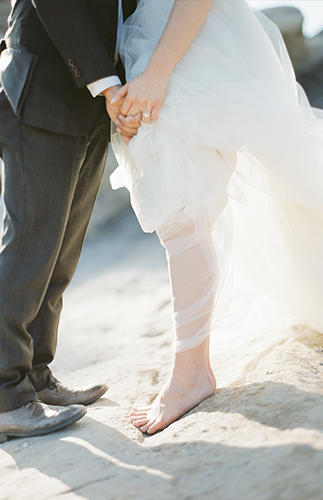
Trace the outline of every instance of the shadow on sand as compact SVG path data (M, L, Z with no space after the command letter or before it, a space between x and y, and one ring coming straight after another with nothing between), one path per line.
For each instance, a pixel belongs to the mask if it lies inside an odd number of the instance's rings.
M301 427L303 434L309 429L317 434L317 439L322 441L323 421L323 395L302 391L292 386L279 383L266 382L247 386L220 390L164 431L167 443L156 445L156 440L160 441L162 433L152 436L142 437L138 430L133 433L133 440L114 428L87 417L67 430L43 437L26 440L12 440L2 445L3 451L12 457L15 465L21 473L31 468L42 474L34 484L28 483L28 489L33 495L23 495L25 485L18 481L17 494L9 498L30 498L34 495L40 498L82 498L90 500L172 499L195 500L200 498L214 500L268 499L321 500L323 484L323 451L294 438L290 432ZM179 442L170 435L180 423L190 427L195 439ZM288 431L284 439L266 441L271 429ZM202 419L206 412L208 418L205 433L200 427L195 430L191 420ZM249 443L243 446L238 444L239 440L233 436L245 435L239 443L246 443L246 433L250 428ZM263 425L261 441L257 428ZM257 432L258 437L255 442L253 432ZM114 405L108 399L105 404Z

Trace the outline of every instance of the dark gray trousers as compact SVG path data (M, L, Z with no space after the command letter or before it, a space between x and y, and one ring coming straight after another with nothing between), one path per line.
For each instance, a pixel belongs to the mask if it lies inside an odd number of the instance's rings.
M62 294L72 279L78 260L104 169L109 135L109 122L104 109L91 133L83 137L73 137L56 134L23 125L14 114L4 92L0 90L0 150L4 163L2 175L2 192L5 209L0 257L0 412L9 411L26 404L35 398L35 392L44 389L56 380L48 367L54 356L57 342L57 331L62 305Z

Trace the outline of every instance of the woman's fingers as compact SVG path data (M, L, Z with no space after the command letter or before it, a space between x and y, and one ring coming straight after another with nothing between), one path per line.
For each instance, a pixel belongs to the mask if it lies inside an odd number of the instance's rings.
M144 110L142 113L142 122L146 123L150 123L150 122L158 119L160 112L161 106L159 105L154 105L150 111Z
M151 112L151 120L157 120L160 114L161 106L162 105L157 105L159 106L154 106Z
M121 108L121 113L125 116L130 115L134 116L138 114L141 110L138 101L134 98L130 97L132 96L127 95L123 104Z
M110 102L110 104L114 105L121 101L127 94L128 92L128 84L126 84L118 90L117 91L114 96Z
M151 112L146 110L145 109L142 113L142 122L146 123L150 123L151 119Z
M128 109L127 113L124 113L129 116L131 115L133 116L137 115L147 109L149 109L149 106L147 102L136 99L137 100L133 100L129 98L129 101L131 101L131 105ZM127 102L123 103L126 104L126 103Z

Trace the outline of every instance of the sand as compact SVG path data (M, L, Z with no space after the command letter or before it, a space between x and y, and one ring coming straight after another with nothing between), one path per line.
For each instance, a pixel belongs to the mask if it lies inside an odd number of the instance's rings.
M56 499L123 500L139 499L196 500L323 500L323 337L307 328L298 326L240 340L217 343L215 332L212 345L212 365L217 376L219 388L214 395L163 431L152 436L144 436L128 422L127 414L134 402L145 404L153 399L166 381L172 358L171 346L172 340L170 295L164 253L155 236L142 233L131 211L127 211L97 235L87 240L74 281L66 294L57 355L52 369L62 382L72 385L81 385L96 381L107 381L110 389L102 399L88 407L88 413L82 420L65 430L47 436L24 439L14 439L0 445L0 500Z

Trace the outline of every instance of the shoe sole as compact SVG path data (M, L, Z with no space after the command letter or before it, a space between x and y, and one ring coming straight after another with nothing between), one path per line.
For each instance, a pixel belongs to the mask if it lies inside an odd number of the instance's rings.
M38 398L43 402L48 405L53 406L68 406L74 404L79 404L85 406L87 406L98 400L100 398L107 392L109 388L106 386L97 394L91 398L87 400L83 401L84 400L76 400L71 402L71 400L63 401L65 400L61 401L58 399L57 401L48 399L46 397L42 398L40 393L38 393Z
M78 421L86 414L87 411L84 407L81 411L66 421L50 428L37 431L33 431L28 433L18 432L8 432L0 435L0 444L8 440L8 438L23 438L39 436L49 434L63 429Z
M91 399L84 402L78 404L82 404L86 406L91 404L100 398L108 391L108 387L105 387L100 393L93 397ZM76 404L75 402L74 404Z

